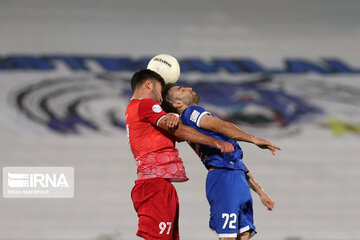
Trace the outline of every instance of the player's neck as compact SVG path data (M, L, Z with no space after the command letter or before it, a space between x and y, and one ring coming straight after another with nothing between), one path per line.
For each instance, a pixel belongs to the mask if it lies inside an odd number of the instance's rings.
M133 95L132 98L133 99L151 98L153 98L153 95L151 91L147 91L144 89L138 89L140 90L136 90Z
M181 114L182 114L184 110L188 107L190 107L186 105L182 105L181 107L177 109L178 113Z

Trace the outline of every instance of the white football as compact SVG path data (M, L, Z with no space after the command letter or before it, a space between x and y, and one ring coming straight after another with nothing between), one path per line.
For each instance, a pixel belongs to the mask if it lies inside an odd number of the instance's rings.
M179 78L180 74L180 67L178 62L176 58L170 55L166 54L161 54L152 58L149 62L147 68L158 73L160 75L161 75L165 82L166 83L176 83Z

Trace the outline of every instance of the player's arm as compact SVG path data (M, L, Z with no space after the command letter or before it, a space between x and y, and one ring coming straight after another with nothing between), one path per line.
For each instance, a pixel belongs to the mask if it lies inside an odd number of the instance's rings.
M154 126L156 126L168 132L173 134L178 140L182 141L186 140L191 142L196 143L212 146L219 149L224 153L231 153L234 151L234 147L229 143L218 140L205 135L189 127L183 125L180 119L177 121L170 120L170 122L174 122L169 124L169 119L174 117L174 113L167 114L163 111L160 105L154 100L149 98L150 99L144 99L139 103L138 113L140 120L144 121L148 121ZM169 125L174 125L174 127L169 127Z
M167 127L172 130L173 130L173 128L177 127L179 123L180 118L178 114L174 113L167 113L167 114L163 116L163 120L165 123L166 127Z
M247 180L249 185L252 190L258 194L260 198L262 203L266 206L268 210L272 211L274 207L274 202L271 198L261 187L255 180L251 174L249 173L251 172L247 172L246 175Z
M224 121L218 118L212 116L208 114L206 114L201 118L200 125L201 128L209 130L220 133L228 137L238 141L243 141L252 143L263 149L269 149L273 155L275 155L275 151L280 149L280 148L276 146L269 141L264 139L258 138L247 133L243 131L237 126L234 124L230 122Z
M234 146L230 143L221 141L213 138L201 133L190 127L183 125L180 119L176 127L170 128L168 126L166 119L166 117L164 117L158 120L157 126L167 131L167 132L171 133L176 137L178 141L187 141L200 144L212 146L216 148L221 150L221 152L228 154L228 153L232 153L234 150Z

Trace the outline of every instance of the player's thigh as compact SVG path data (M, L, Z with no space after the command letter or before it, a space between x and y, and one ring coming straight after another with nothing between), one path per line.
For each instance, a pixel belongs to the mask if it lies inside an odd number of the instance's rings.
M138 229L137 235L145 238L146 239L177 239L178 231L178 216L179 208L178 197L174 186L165 180L161 179L154 179L152 180L144 180L136 184L132 192L132 198L134 206L139 218Z
M210 228L214 229L218 234L220 238L236 238L238 232L239 226L239 201L238 197L234 195L234 180L233 171L226 170L222 169L216 169L209 172L207 178L206 186L207 196L210 206Z
M232 238L234 237L229 238L227 237L224 238L220 237L219 240L237 240L237 239L236 237Z
M244 171L236 171L221 169L216 169L209 172L207 178L206 187L208 200L211 207L210 212L210 227L218 232L219 238L226 237L237 237L238 233L244 232L249 230L256 231L253 223L252 200L249 186L248 185ZM234 184L235 181L238 184Z
M236 240L249 240L250 238L250 231L246 231L248 232L244 232L240 234L239 234Z
M249 198L244 204L243 202L241 206L241 210L239 213L239 232L240 234L248 232L250 232L250 239L255 233L256 235L256 228L254 224L253 207L253 203L251 198Z

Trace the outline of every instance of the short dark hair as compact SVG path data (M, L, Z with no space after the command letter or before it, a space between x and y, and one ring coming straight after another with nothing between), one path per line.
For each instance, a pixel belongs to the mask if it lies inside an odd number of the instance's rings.
M162 95L163 101L161 105L161 106L165 112L170 113L170 112L175 113L177 113L178 112L176 108L172 105L172 102L176 100L169 97L169 90L173 87L177 85L175 84L166 84L164 88L163 87L163 91Z
M147 69L143 69L134 73L134 74L131 80L131 86L133 93L137 87L141 85L148 79L156 80L156 81L160 82L163 87L165 86L165 82L163 78L157 73L151 70Z

